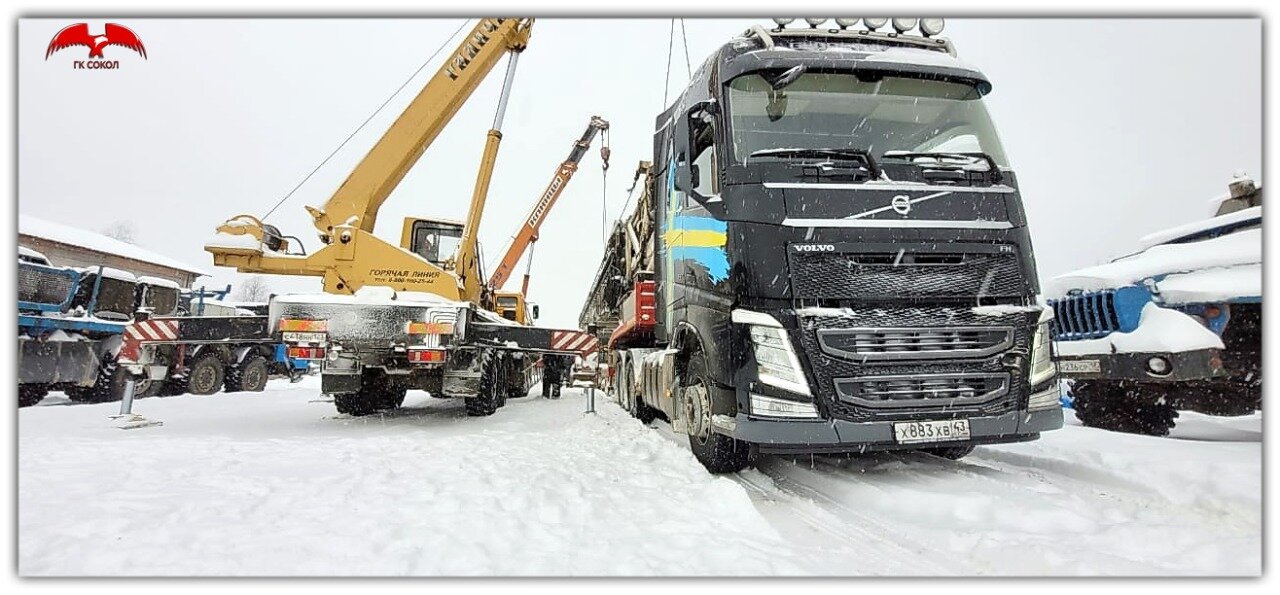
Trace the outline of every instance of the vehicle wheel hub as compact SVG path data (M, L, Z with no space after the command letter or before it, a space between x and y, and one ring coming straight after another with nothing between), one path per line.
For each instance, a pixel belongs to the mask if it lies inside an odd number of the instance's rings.
M709 395L705 387L701 383L688 387L684 390L685 412L685 418L688 425L688 434L704 444L710 436L710 429L711 411Z

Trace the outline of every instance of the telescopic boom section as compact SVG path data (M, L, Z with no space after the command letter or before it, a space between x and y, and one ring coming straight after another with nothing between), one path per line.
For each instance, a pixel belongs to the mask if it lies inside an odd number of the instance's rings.
M493 290L500 290L510 277L515 267L526 251L538 238L540 227L578 168L579 163L597 134L609 129L609 122L597 116L593 116L581 138L575 142L568 157L558 168L555 174L515 236L514 240L489 280L489 287ZM602 148L602 158L606 167L608 162L608 148Z
M472 29L468 36L350 174L322 209L309 209L322 236L331 236L334 226L345 224L355 216L359 229L373 233L378 211L390 194L505 53L523 51L528 41L532 20L520 18L484 18Z

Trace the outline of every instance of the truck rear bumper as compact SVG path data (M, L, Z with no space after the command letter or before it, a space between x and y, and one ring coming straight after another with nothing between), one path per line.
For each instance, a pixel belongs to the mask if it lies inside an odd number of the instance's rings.
M731 434L734 438L755 444L761 453L797 453L856 452L1018 442L1038 439L1040 432L1062 428L1063 424L1062 409L1056 408L1032 412L1014 411L1002 415L969 418L971 438L963 441L951 442L900 444L894 440L893 421L853 422L841 420L780 420L756 418L740 413L735 418Z

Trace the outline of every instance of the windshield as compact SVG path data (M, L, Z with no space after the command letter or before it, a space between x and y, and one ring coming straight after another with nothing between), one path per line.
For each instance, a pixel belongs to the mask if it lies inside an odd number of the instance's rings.
M728 84L728 107L733 145L733 158L741 164L754 153L776 149L863 149L879 161L886 151L931 152L981 152L990 155L998 165L1008 166L1004 151L978 91L971 85L957 82L856 73L812 73L779 77L771 73L754 73L737 77ZM775 90L765 76L770 76L781 87Z
M411 247L412 251L432 263L437 265L454 256L460 243L462 231L461 226L427 221L415 221Z

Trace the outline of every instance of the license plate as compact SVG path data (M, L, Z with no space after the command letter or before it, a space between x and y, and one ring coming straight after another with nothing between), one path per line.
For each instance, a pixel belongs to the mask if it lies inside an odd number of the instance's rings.
M966 440L970 438L969 420L965 419L955 420L907 422L893 424L896 442L903 444Z
M296 332L284 332L282 335L282 341L289 343L323 343L326 339L326 333Z
M1061 360L1058 364L1060 372L1065 374L1076 373L1100 373L1100 360Z

